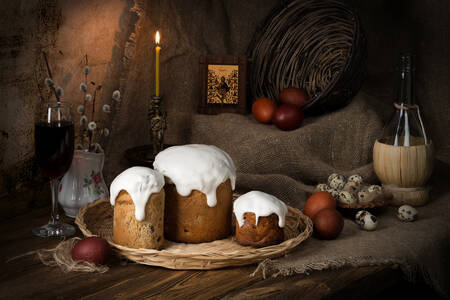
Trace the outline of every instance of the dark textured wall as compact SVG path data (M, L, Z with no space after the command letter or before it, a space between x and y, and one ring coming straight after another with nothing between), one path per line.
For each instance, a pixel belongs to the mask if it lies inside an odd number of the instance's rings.
M368 69L368 76L364 90L380 99L380 104L386 104L390 105L394 98L394 66L400 53L406 51L410 51L416 54L416 102L421 106L424 119L438 151L437 156L442 160L450 163L450 140L448 136L448 129L450 125L450 109L448 105L450 92L450 1L441 0L419 1L397 0L399 1L358 1L357 4L368 39L369 50ZM377 105L373 107L379 107L384 109L384 105ZM390 111L390 107L386 109Z
M93 79L105 85L105 93L99 105L108 100L108 93L120 87L124 98L120 110L113 123L113 137L108 146L105 173L110 180L126 163L123 158L123 151L128 147L149 143L146 115L149 97L153 94L154 67L153 36L157 27L162 31L162 45L161 88L169 118L169 126L166 137L167 143L183 143L189 140L190 121L196 110L199 98L198 81L198 57L202 54L245 54L249 42L258 25L280 1L270 0L217 0L213 1L201 0L184 1L178 0L114 1L53 1L47 0L3 1L0 22L1 103L0 108L0 193L16 189L33 178L32 170L34 113L37 103L49 96L44 92L41 97L37 87L46 78L40 54L42 49L49 52L55 72L59 78L72 74L66 86L66 97L76 105L82 101L77 89L81 75L74 70L85 52L91 57ZM368 65L369 74L363 89L377 99L374 105L383 119L387 118L393 99L393 67L400 52L408 50L417 53L417 102L422 105L424 116L437 148L438 158L450 162L450 142L447 131L450 124L448 101L450 93L450 47L450 2L446 0L415 1L401 0L393 1L385 0L367 1L352 1L359 11L368 39L369 52Z
M97 111L115 88L120 88L120 77L126 64L124 52L133 31L136 15L130 11L134 3L130 1L92 1L88 0L74 1L31 0L27 1L1 1L2 7L0 14L0 95L0 197L7 195L5 201L16 202L17 191L28 186L39 186L44 179L40 177L34 162L34 121L37 105L43 101L53 101L54 97L44 85L44 79L48 76L42 57L42 51L47 51L55 82L63 87L65 91L63 99L72 103L75 109L82 101L82 95L78 88L82 79L80 62L84 54L88 54L91 71L88 79L102 85L104 91L97 104ZM75 123L80 118L75 115ZM0 204L4 201L1 197Z

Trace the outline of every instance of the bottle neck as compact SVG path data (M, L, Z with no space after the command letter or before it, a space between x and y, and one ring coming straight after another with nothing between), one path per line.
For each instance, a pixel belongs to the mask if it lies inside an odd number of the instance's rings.
M415 105L415 100L414 85L415 69L413 63L412 56L408 55L403 55L405 56L401 56L400 63L400 70L399 74L400 78L399 79L400 81L397 99L398 102L408 105Z

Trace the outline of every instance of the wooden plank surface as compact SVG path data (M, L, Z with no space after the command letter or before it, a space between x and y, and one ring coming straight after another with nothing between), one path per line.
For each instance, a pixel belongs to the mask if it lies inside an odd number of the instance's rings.
M31 227L46 223L49 215L49 207L44 207L0 223L0 299L149 299L256 299L288 298L318 299L343 294L345 298L366 297L370 299L379 292L401 281L401 273L386 266L355 268L348 268L328 271L314 272L310 275L298 275L263 279L261 275L250 277L256 266L252 265L244 267L207 271L177 271L131 263L122 264L117 260L113 262L109 271L103 274L91 273L63 273L60 269L43 265L33 255L6 262L10 258L33 250L54 247L60 239L44 239L31 236Z

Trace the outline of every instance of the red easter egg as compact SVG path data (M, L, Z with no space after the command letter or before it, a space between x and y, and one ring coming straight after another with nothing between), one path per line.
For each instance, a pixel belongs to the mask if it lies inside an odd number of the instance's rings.
M298 107L291 105L285 105L280 106L275 112L273 118L273 122L279 129L284 130L293 130L300 127L304 117L303 113Z
M279 95L278 99L281 104L290 104L299 107L299 108L305 103L309 100L309 97L305 90L293 87L289 87L282 90Z
M72 252L72 259L76 261L85 261L93 263L98 265L103 264L107 262L111 255L111 248L109 244L103 238L97 237L89 237L81 240L73 247Z

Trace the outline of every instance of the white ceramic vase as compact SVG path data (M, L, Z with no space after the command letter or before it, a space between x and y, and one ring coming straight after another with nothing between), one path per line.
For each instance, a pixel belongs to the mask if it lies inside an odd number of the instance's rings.
M104 153L95 153L78 150L75 150L73 160L71 166L60 182L58 198L60 204L64 210L66 215L75 218L79 209L88 203L100 198L108 197L109 193L102 174L102 171L104 163Z

